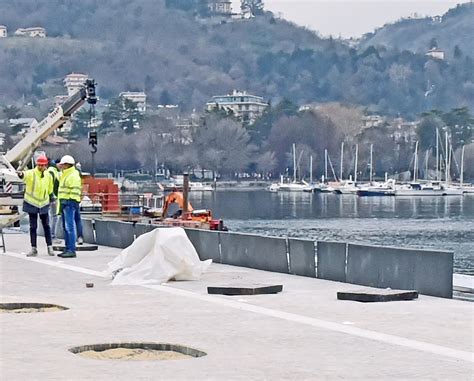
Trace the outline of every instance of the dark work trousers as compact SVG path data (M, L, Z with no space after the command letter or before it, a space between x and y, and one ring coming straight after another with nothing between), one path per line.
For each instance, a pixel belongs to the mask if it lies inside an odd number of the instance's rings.
M36 213L28 213L29 217L30 231L30 241L32 247L37 247L37 232L38 218L37 220L38 214ZM48 212L44 214L39 214L43 229L47 246L52 246L51 230L49 224L49 219Z

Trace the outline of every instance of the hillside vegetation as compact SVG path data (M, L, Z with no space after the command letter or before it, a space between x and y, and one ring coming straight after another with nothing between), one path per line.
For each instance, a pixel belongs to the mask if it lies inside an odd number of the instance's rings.
M401 51L406 50L423 54L429 49L432 41L435 40L439 48L443 49L447 54L448 61L454 57L454 50L457 45L461 51L471 56L474 51L474 40L472 37L474 34L474 4L464 4L450 10L438 20L435 20L430 17L419 19L405 19L395 23L386 25L375 32L366 35L361 42L361 48L366 48L370 46L383 46Z
M440 62L412 52L383 47L363 46L357 50L331 39L322 39L310 31L275 17L269 12L250 20L235 21L198 17L195 13L167 7L164 0L20 0L0 2L0 23L7 26L11 35L17 27L45 26L49 37L45 39L11 37L0 40L0 105L24 101L34 102L57 95L61 79L72 71L88 73L99 82L99 96L105 99L115 98L120 91L145 90L151 103L178 103L186 110L201 110L212 95L227 93L236 87L260 95L274 104L285 98L296 104L333 101L367 106L371 111L413 117L431 108L445 110L474 104L474 75L468 46L460 46L463 55L448 62ZM463 8L451 16L453 25L471 9ZM424 94L434 85L434 89L427 98ZM445 41L438 35L439 44Z

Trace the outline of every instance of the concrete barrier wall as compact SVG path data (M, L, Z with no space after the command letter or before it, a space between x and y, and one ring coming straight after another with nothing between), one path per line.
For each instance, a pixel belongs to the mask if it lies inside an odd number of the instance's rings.
M94 221L90 219L83 219L85 218L81 219L82 223L83 231L83 238L85 243L94 244L96 243L95 230L94 225Z
M346 282L346 243L336 242L331 242L317 241L317 278L342 282Z
M215 231L209 231L196 229L192 229L186 228L185 230L187 235L189 239L192 243L196 250L201 260L212 259L216 263L221 263L220 247L219 232Z
M414 277L414 287L422 294L436 296L447 298L453 298L453 273L454 253L445 251L412 250L416 258Z
M288 273L288 266L286 248L286 240L283 238L273 238L247 234L219 232L220 236L222 263L227 264L264 270L283 273Z
M417 289L421 294L451 298L452 294L453 252L446 252L373 246L348 244L346 282L351 283L381 288L404 289Z
M288 246L289 268L291 274L304 276L311 277L316 277L315 248L315 242L311 240L296 239L288 238Z
M384 247L367 245L357 245L338 242L317 242L317 255L315 260L315 242L310 240L288 239L247 234L209 231L194 229L185 229L186 233L202 260L211 259L215 262L264 270L305 276L381 288L404 289L416 289L422 294L451 298L453 285L453 252ZM121 248L129 246L134 241L134 235L139 236L161 226L146 224L134 224L115 221L97 220L93 223L87 219L83 220L85 242L94 243L94 228L97 244ZM58 233L62 232L61 221L58 225Z
M134 233L133 224L125 222L114 221L106 220L99 220L99 219L95 221L96 236L97 244L107 246L119 248L123 248L127 247L133 243L134 239Z
M134 226L134 233L136 237L139 237L140 235L148 233L152 231L158 227L156 225L148 224L144 224L136 223Z

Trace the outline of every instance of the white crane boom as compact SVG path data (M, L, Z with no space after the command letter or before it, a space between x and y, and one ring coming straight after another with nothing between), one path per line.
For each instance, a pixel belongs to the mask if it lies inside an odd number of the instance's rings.
M20 198L20 194L14 195L15 191L12 192L11 184L21 184L22 182L16 174L16 169L21 170L26 166L36 150L44 141L51 134L69 120L73 113L79 109L86 101L90 104L95 104L97 100L95 92L95 81L92 79L87 79L81 88L64 102L58 106L41 121L36 127L31 129L17 144L4 155L0 155L0 206L11 205L17 205ZM20 188L17 193L22 193ZM9 188L6 186L9 182Z

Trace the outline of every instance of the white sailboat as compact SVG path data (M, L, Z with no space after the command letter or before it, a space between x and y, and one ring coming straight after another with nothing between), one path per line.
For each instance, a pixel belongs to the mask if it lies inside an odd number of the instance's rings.
M307 183L303 181L301 182L297 182L297 174L296 151L296 147L294 143L292 147L293 155L293 182L284 183L282 175L280 179L280 183L276 184L271 184L268 190L275 192L277 191L288 192L302 192L309 187Z
M358 145L356 145L355 156L355 164L354 169L355 177L353 181L351 175L349 179L350 180L341 180L339 186L335 187L334 188L335 193L340 194L356 194L359 189L356 184L357 184L357 179L358 157ZM342 164L342 158L341 159L341 166ZM342 170L341 168L341 172L342 174ZM342 153L341 156L342 157Z
M394 195L397 196L410 196L408 197L417 196L443 196L443 190L439 183L421 183L417 182L418 164L418 150L419 142L417 141L415 145L414 162L414 166L413 179L412 183L408 184L403 184L396 187Z

